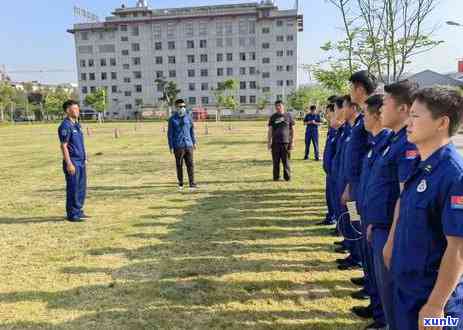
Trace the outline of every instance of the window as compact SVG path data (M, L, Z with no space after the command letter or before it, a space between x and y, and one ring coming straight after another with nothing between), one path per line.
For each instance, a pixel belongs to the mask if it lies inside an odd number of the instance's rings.
M93 47L91 46L79 46L79 53L82 54L92 54L93 52Z
M255 52L251 52L249 55L250 59L251 60L255 61L256 59L256 53Z
M88 40L88 32L81 32L80 35L82 40Z
M153 29L154 39L158 40L162 38L162 32L161 25L159 24L155 24L154 26L153 24Z
M245 81L241 81L240 84L240 90L245 90L246 88L246 82Z
M286 55L289 56L294 56L294 51L292 50L287 50Z
M177 26L176 22L168 22L167 25L167 34L168 38L175 38L176 32L176 26Z
M226 47L233 47L233 38L226 38Z
M193 49L194 47L194 41L192 40L188 40L187 43L187 48L189 49Z
M240 60L242 61L246 61L246 53L240 53Z
M278 27L282 27L283 25L283 21L281 20L277 20L276 24Z
M112 86L111 89L112 94L113 93L117 93L118 91L117 86Z
M256 102L256 96L253 95L249 97L249 103L251 104L255 104Z
M246 67L241 67L240 70L240 75L246 75Z
M155 63L159 65L159 64L163 64L163 57L161 56L159 56L155 58Z
M239 25L239 33L242 34L247 34L248 32L248 24L247 20L240 20Z
M201 56L200 54L200 59L201 63L207 63L208 61L208 55L206 54L202 54Z
M221 36L223 35L224 30L224 26L223 22L217 22L216 25L216 35Z
M188 71L188 77L195 77L195 70L191 69L189 70Z
M199 27L199 35L202 36L207 36L208 32L208 23L206 22L200 22Z
M286 68L287 73L288 72L292 72L293 70L293 66L291 65L287 65Z
M239 40L239 46L242 47L246 47L246 38L242 37L240 37Z
M222 68L218 68L217 71L217 76L223 76L224 74L224 69Z
M86 67L86 61L85 60L81 60L80 62L80 66L82 67Z
M282 65L278 65L276 69L277 70L275 71L282 72L284 67Z
M130 97L132 95L131 91L125 91L124 94L126 97Z
M141 58L139 57L135 57L131 59L133 60L132 61L133 65L140 65L141 63Z
M131 81L132 80L128 77L125 77L124 79L124 83L130 83Z
M185 29L185 34L187 37L191 37L194 36L194 27L192 22L187 22L189 23L186 23L184 27Z
M163 75L163 71L156 71L156 78L159 78L157 79L162 78L163 78L164 74Z
M263 49L269 49L270 48L270 44L268 43L263 43L262 46Z
M207 77L208 75L208 69L201 69L201 77Z
M207 83L202 83L201 85L201 89L202 91L206 91L209 90L209 84Z
M176 71L174 70L170 70L169 73L169 77L171 78L175 78L176 76Z
M241 104L245 104L247 100L247 97L245 96L240 96L240 102Z
M174 50L176 48L175 43L175 41L169 41L168 44L168 49L170 50Z
M206 105L209 104L209 97L202 97L201 99L201 103Z
M135 100L135 105L137 106L141 106L143 104L143 100L138 98L136 99Z
M223 62L223 54L222 53L218 53L217 56L217 62Z
M227 61L233 61L233 54L231 53L227 53Z
M156 89L157 91L162 93L163 91L163 89L161 85L156 83ZM162 97L160 100L162 101Z
M276 99L279 100L283 100L283 95L280 94L276 96Z
M189 83L189 91L195 91L195 83Z
M156 42L155 45L155 50L162 50L162 42Z
M100 65L101 67L105 67L107 63L106 60L107 59L100 59Z
M249 67L249 74L251 75L255 75L257 70L256 71L256 67Z
M270 87L263 87L262 90L264 92L270 92L271 91Z
M137 26L132 26L131 31L131 35L134 36L139 36L139 27Z
M264 72L262 75L263 78L270 78L270 72Z
M115 72L111 72L111 79L113 80L117 80L117 73Z
M227 68L227 76L232 76L233 74L233 68Z
M120 31L125 32L127 32L127 27L128 29L127 25L120 25Z
M130 69L130 65L128 64L123 64L123 69L126 70Z
M249 40L249 46L251 47L255 47L256 45L256 38L254 37L250 37Z
M200 40L200 48L207 48L207 40Z
M263 64L269 64L270 62L270 58L263 58Z
M195 56L193 55L187 55L187 59L188 63L195 63Z
M89 73L89 80L94 81L95 79L95 73Z
M88 60L88 65L89 67L93 67L94 65L94 61L95 60L92 59Z
M122 36L121 39L122 42L128 42L128 37L126 36Z
M82 92L83 94L87 94L88 93L88 89L85 85L83 88L82 86Z
M277 42L284 42L284 36L277 36L276 39Z
M115 58L110 58L110 65L112 66L116 66L117 65L116 60Z
M286 83L287 86L293 86L294 85L294 81L292 80L287 80Z
M131 44L131 47L132 51L136 52L140 51L140 44L136 43L132 43L134 44Z
M288 35L287 37L287 41L293 41L294 40L294 36L292 35Z
M142 74L141 71L135 71L133 72L134 78L135 79L140 79L142 78Z
M284 86L284 81L282 80L278 80L277 82L277 86Z
M95 86L91 86L90 88L90 92L92 93L96 92L96 87Z
M137 93L141 93L142 91L142 85L135 85L135 90Z
M249 84L249 88L252 89L257 89L257 85L256 81L250 81Z
M86 73L81 73L81 80L83 81L87 80L87 76Z
M225 27L225 31L227 35L229 35L233 34L233 24L231 22L227 22Z
M196 97L189 97L189 98L188 100L190 105L196 105Z
M168 63L171 64L175 64L176 62L176 57L174 56L169 56L168 59Z
M126 104L125 107L126 110L131 110L132 108L132 104Z
M256 22L254 21L249 21L249 34L255 34L256 32Z
M277 51L277 57L283 57L284 55L284 51Z
M104 45L100 45L99 48L99 52L102 53L114 53L116 52L114 44L108 44Z
M216 41L216 45L218 48L222 48L223 46L223 40L222 38L218 38Z
M121 52L123 56L128 56L129 54L129 50L122 50L122 52Z
M266 27L264 28L262 28L262 34L269 34L270 32L270 28Z

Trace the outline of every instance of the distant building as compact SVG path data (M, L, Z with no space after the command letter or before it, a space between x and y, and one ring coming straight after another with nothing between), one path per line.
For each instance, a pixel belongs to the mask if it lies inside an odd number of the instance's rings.
M463 87L463 81L454 78L448 75L440 74L431 70L426 70L408 77L407 79L414 81L419 84L420 88L431 87L435 85L439 85Z
M233 79L239 82L239 89L236 96L241 105L255 108L260 98L270 96L270 101L284 98L297 88L298 52L298 33L303 27L302 17L297 9L281 10L270 0L251 3L163 9L149 9L145 1L139 1L135 7L122 7L117 9L103 22L77 24L69 31L75 38L80 99L99 88L107 89L109 109L107 115L118 117L129 117L146 107L155 106L163 96L155 80L175 81L182 95L190 106L207 108L215 105L214 91L224 80Z

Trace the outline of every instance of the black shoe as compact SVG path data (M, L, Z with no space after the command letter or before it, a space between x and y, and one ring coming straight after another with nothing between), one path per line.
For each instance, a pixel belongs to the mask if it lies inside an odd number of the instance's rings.
M344 241L337 241L333 243L336 245L340 245L338 246L344 247Z
M280 178L274 178L273 181L276 182L280 181Z
M373 317L373 311L371 307L371 306L366 307L360 306L356 306L352 308L352 312L357 316L361 318L368 319Z
M336 263L341 264L352 263L352 260L350 256L349 256L345 258L342 258L336 259Z
M361 287L365 285L365 278L363 277L359 277L357 278L352 278L351 281L354 285L361 286Z
M365 290L362 289L362 290L355 292L350 295L353 299L362 300L367 300L369 299L369 295L367 294Z
M348 251L347 249L343 247L338 247L340 248L336 248L334 251L337 253L341 253L342 254L349 252Z
M189 189L190 191L194 191L200 187L195 183L194 183L189 185Z
M77 217L73 217L75 218L67 218L67 221L72 222L84 222L85 220L81 218Z
M309 160L309 158L308 157L304 157L303 161L304 160Z
M344 263L337 266L339 267L336 267L340 270L352 270L361 268L361 266L360 264L352 263Z
M316 158L315 161L320 161L320 159L318 158Z
M376 321L364 328L364 330L385 330L387 329L387 325L380 323Z

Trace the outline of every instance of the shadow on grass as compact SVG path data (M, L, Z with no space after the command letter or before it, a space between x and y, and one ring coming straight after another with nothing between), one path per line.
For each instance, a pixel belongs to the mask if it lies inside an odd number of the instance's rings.
M36 224L49 223L60 222L64 222L66 221L65 217L35 217L15 218L11 218L5 217L7 218L0 217L0 225L4 224L5 225L29 224Z

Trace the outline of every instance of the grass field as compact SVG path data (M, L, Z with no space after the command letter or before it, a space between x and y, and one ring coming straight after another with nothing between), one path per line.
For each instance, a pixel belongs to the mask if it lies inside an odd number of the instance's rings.
M86 223L72 224L64 221L64 183L55 125L27 125L0 127L0 329L353 329L361 329L365 324L348 311L358 303L348 296L356 289L349 281L350 277L359 276L361 272L337 271L334 260L342 256L334 253L330 228L314 225L325 215L324 178L320 163L303 161L303 131L299 123L297 148L292 157L293 180L290 184L271 182L271 160L265 144L266 128L264 122L233 123L233 130L211 123L207 136L202 125L198 125L199 151L195 154L199 192L176 192L174 161L166 146L166 139L160 124L126 124L92 125L94 134L86 139L90 162L88 166L89 184L86 212L94 217ZM114 127L121 128L121 138L113 139Z

